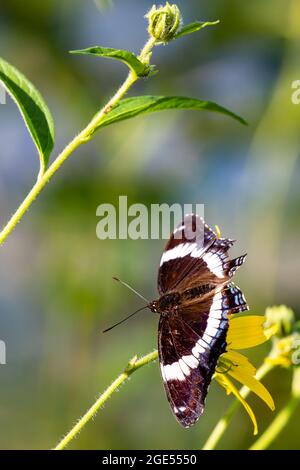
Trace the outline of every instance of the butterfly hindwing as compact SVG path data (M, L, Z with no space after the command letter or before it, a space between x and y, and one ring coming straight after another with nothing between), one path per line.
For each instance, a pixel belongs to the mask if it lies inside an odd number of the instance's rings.
M160 364L163 380L169 403L176 418L185 428L194 424L204 411L206 395L220 355L226 351L226 337L229 324L229 314L247 310L247 305L243 295L238 287L231 283L221 288L217 288L200 299L196 299L180 307L177 312L171 316L161 316L159 326L159 339L158 343Z
M159 354L160 364L164 385L169 403L176 418L184 427L188 427L194 424L203 412L204 406L204 400L207 392L206 389L205 372L200 370L200 364L198 359L194 356L187 353L189 349L189 345L181 343L179 351L175 346L172 330L176 324L176 319L170 325L168 317L161 317L159 327ZM183 334L186 341L190 340L189 337L182 328L182 324L178 320L178 325L179 331ZM190 357L189 366L186 357Z

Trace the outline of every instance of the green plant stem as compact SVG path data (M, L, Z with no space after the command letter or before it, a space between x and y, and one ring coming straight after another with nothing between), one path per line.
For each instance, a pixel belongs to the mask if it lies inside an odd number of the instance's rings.
M240 403L236 398L221 419L217 424L201 450L213 450L216 446L225 432L235 413L239 409ZM274 366L269 363L265 363L257 370L256 377L260 381ZM251 393L250 389L244 386L240 390L241 397L246 398Z
M59 443L53 450L63 450L80 432L84 427L95 415L98 411L121 385L126 382L130 375L143 366L152 362L156 360L158 356L158 351L154 351L144 356L138 360L136 357L132 359L124 370L104 392L100 396L96 401L76 424Z
M111 109L118 103L131 87L138 79L137 75L132 71L131 71L124 82L113 96L108 102L94 117L90 122L64 149L45 172L40 174L35 184L7 224L0 233L0 244L1 246L8 236L15 228L18 223L30 207L33 202L49 181L68 158L77 148L91 139L95 131L100 124L102 120ZM155 39L150 38L141 51L139 58L143 63L148 65L151 55L151 51L155 44Z
M290 419L295 411L299 403L299 397L293 395L290 400L286 406L281 410L273 421L270 425L265 431L250 448L249 450L263 450L267 449L270 445L282 431L288 423Z

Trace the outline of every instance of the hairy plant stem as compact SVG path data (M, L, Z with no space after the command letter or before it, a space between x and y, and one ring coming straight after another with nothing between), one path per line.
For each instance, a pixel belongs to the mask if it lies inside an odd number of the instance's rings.
M158 356L158 351L154 351L148 354L137 360L136 356L130 361L124 370L104 392L100 396L92 406L88 410L83 416L58 444L53 450L63 450L79 433L84 427L95 415L98 411L119 387L125 382L126 382L130 375L143 366L152 362L156 360Z
M278 414L270 425L264 432L250 448L249 450L263 450L267 449L287 425L290 419L294 413L299 403L299 396L292 396L287 404Z
M235 399L213 430L203 447L202 450L211 450L215 449L215 448L228 427L236 411L239 409L240 403L237 399ZM256 377L259 381L275 366L269 363L265 363L257 370ZM243 386L240 391L241 396L245 399L251 392L249 388Z
M131 71L124 82L113 96L108 102L94 117L90 122L64 149L45 172L39 174L37 181L4 228L0 233L0 246L4 242L30 207L36 198L50 180L62 165L77 148L91 139L95 131L100 124L102 120L106 115L122 98L128 91L134 83L138 80L138 76L132 71ZM148 65L151 57L151 51L154 46L156 41L154 38L150 38L141 51L139 58L144 64Z

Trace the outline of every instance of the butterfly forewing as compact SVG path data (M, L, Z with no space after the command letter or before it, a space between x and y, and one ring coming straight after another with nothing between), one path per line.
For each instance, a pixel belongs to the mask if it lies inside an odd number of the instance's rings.
M228 239L218 239L216 235L205 223L201 218L195 215L189 215L184 218L182 223L173 233L165 249L161 259L158 275L158 289L160 294L206 284L216 285L221 284L233 276L234 272L244 262L244 257L240 257L234 260L229 260L228 255L228 251L235 241ZM196 233L193 238L185 236ZM177 238L180 233L182 238Z
M187 276L192 267L197 264L197 259L201 258L201 256L214 241L216 237L215 233L207 226L201 218L195 215L187 215L171 236L166 246L160 262L160 266L158 274L158 290L160 294L170 291L178 287L183 279Z

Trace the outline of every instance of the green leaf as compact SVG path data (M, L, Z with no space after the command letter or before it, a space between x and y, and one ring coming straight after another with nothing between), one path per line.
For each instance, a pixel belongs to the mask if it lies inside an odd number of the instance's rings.
M14 67L0 57L0 81L17 105L26 125L39 153L40 161L40 175L44 172L47 166L52 149L54 145L54 126L52 117L50 112L41 95L30 81Z
M120 101L104 118L98 128L110 125L110 124L135 117L142 114L146 114L164 110L176 109L206 111L216 112L229 116L246 125L246 121L234 113L213 102L200 100L186 97L175 96L171 97L157 96L141 96L137 97L127 98Z
M70 51L70 53L74 54L95 55L93 56L112 58L121 61L127 65L133 73L135 73L139 77L145 77L150 74L151 68L147 65L143 64L134 53L124 50L120 50L112 48L107 48L96 46L80 50Z
M206 27L207 26L211 26L216 25L220 22L218 19L217 21L211 22L201 22L199 21L191 23L183 27L182 28L175 36L174 39L196 32Z

